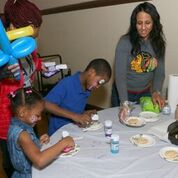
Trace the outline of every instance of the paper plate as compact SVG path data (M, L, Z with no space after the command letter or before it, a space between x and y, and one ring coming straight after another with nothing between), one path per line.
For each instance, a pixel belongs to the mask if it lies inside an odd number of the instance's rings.
M165 147L163 148L159 151L159 155L166 160L170 162L173 162L178 163L178 147Z
M104 125L100 122L93 122L89 127L83 128L83 131L93 131L101 129L103 126Z
M80 151L80 148L77 144L74 149L66 153L62 153L60 156L61 157L71 157L75 155Z
M132 143L137 146L142 147L148 147L153 146L156 142L154 138L149 135L143 134L139 134L132 136L130 139L131 143Z
M146 122L154 122L160 119L159 114L149 111L144 111L140 113L139 112L139 116L144 118Z
M140 117L132 116L130 117L129 117L124 121L122 122L126 125L132 127L140 127L145 125L145 121L144 118Z

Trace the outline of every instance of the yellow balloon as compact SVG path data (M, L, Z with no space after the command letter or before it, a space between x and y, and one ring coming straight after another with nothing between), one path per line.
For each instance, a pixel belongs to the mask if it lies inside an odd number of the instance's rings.
M6 32L7 36L8 36L9 40L13 40L23 37L28 36L32 36L34 34L34 30L33 30L32 26L29 26L25 27L16 29Z

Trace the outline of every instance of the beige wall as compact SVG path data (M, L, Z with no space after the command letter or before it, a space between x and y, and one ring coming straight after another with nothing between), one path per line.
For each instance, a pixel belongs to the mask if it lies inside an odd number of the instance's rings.
M116 6L77 11L59 14L53 15L44 16L44 21L43 26L41 29L39 41L39 48L41 53L45 54L60 53L63 57L64 60L74 72L78 70L83 70L90 60L94 58L101 57L106 58L113 66L114 57L114 53L116 44L120 35L126 32L128 25L130 13L133 8L136 4L133 3L128 5ZM104 107L108 107L110 103L111 85L112 81L104 87L99 89L94 93L90 99L90 103L99 106Z
M133 9L138 3L130 3L115 6L111 6L91 9L78 11L55 14L53 15L43 16L44 22L42 26L39 38L39 50L42 55L57 53L61 54L65 63L67 63L72 70L73 73L78 70L83 70L91 59L99 57L103 57L107 59L113 67L115 48L119 37L126 32L128 28L130 15ZM178 5L178 0L152 0L153 4L157 7L161 17L161 21L164 27L164 31L167 39L166 62L166 78L164 87L167 87L168 79L168 75L171 73L178 73L178 34L177 36L178 29L178 25L177 21L178 17L178 13L177 9ZM110 106L111 85L112 79L105 87L101 88L94 92L89 101L91 104L106 108ZM40 2L40 0L35 0L32 2ZM51 2L60 2L54 0Z
M90 60L97 57L103 57L107 59L113 67L115 47L120 36L127 31L129 23L130 14L133 9L138 3L131 3L129 4L125 4L114 6L91 9L44 16L44 22L41 31L39 39L39 49L42 54L46 54L59 53L63 56L64 62L68 64L71 68L73 72L84 69ZM167 87L168 78L168 74L173 73L178 73L178 53L175 51L178 47L178 35L176 35L178 30L178 24L176 23L178 18L178 13L177 9L178 5L178 0L172 0L168 1L164 0L154 0L153 3L157 8L159 12L161 17L161 21L164 26L164 31L167 39L166 62L166 78L164 86ZM104 87L97 90L99 91L94 92L89 101L92 104L105 108L110 106L111 84L112 80Z
M166 78L164 86L167 87L168 81L168 75L170 74L177 73L178 75L178 34L177 36L178 30L178 22L177 24L178 18L178 13L177 9L178 5L178 1L176 0L172 0L168 1L164 0L153 0L154 3L160 13L161 19L162 24L163 24L165 35L167 40L166 59Z

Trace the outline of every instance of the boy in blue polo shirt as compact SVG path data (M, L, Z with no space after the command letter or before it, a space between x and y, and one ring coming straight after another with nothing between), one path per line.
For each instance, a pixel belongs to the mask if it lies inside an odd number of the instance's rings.
M46 100L45 106L46 110L53 114L49 120L49 127L48 132L51 136L56 130L65 125L72 122L84 127L90 123L92 114L96 113L96 110L84 111L89 97L92 90L98 88L102 85L106 83L110 80L111 74L112 72L110 64L104 59L95 59L91 61L83 72L77 72L71 76L65 78L60 81L56 85L48 94L45 98Z

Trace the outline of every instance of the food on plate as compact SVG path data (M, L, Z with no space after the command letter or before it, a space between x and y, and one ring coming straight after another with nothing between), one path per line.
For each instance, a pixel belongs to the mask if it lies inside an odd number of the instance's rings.
M127 122L129 123L127 124L133 125L137 125L139 122L138 118L136 117L130 117Z
M97 130L103 127L103 124L101 122L97 121L98 122L91 122L90 125L86 126L88 127L83 128L83 131L88 131Z
M178 152L175 150L169 150L165 152L164 155L166 159L174 159L178 157Z
M128 126L133 127L140 127L145 125L145 121L144 118L135 116L131 116L127 118L123 123Z
M90 126L95 126L99 124L99 122L91 122Z
M152 146L156 143L155 139L151 136L143 134L140 133L140 134L135 135L130 138L131 143L132 143L137 146L142 147L148 147Z
M144 136L139 136L141 137L138 137L134 139L136 144L147 144L148 143L148 139L143 137Z

